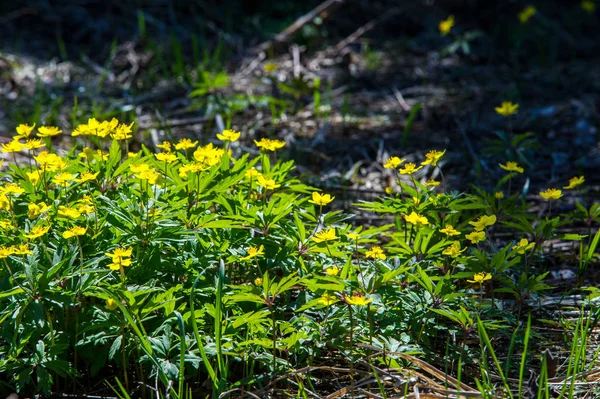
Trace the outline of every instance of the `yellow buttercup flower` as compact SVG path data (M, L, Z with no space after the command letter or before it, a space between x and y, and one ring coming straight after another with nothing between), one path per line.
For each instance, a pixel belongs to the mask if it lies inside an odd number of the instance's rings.
M374 246L364 254L368 258L370 258L384 260L387 258L383 250L380 246Z
M21 186L16 183L8 183L1 187L0 188L0 192L6 195L13 195L18 196L24 193L25 191Z
M77 226L75 226L71 228L62 233L63 238L68 239L74 237L83 235L86 233L87 229L83 227Z
M22 151L25 147L22 143L17 140L14 140L6 144L2 144L2 152L5 153L13 153Z
M329 276L336 276L338 275L340 271L339 267L335 266L328 268L325 271L325 273Z
M170 151L171 149L171 143L167 141L163 141L162 144L157 144L156 147L161 149L164 151Z
M413 211L410 215L404 215L404 219L409 223L413 224L414 225L422 224L426 225L430 223L429 222L428 219L424 216L420 215Z
M477 231L483 231L486 227L494 225L496 223L497 219L496 215L490 215L492 216L484 215L480 216L476 221L472 221L468 223L474 226L474 230Z
M39 180L41 176L39 171L36 170L31 172L26 172L27 177L29 181L33 184L36 184Z
M254 280L254 284L257 286L262 286L263 282L263 278L262 278L259 277Z
M220 163L222 158L225 153L223 149L215 147L212 143L210 143L202 147L197 148L193 155L195 160L201 163L206 165L206 167L210 167Z
M319 298L319 303L326 306L329 306L339 301L339 299L335 296L328 293L325 293L324 295Z
M254 168L248 169L245 173L245 178L251 179L254 177L261 175L261 174L257 169L253 167Z
M280 184L276 184L276 182L272 179L268 179L261 175L260 174L257 178L257 185L264 188L268 190L273 190L281 186Z
M324 206L332 202L335 197L330 196L330 194L321 194L317 192L313 192L312 195L312 199L307 202L309 202L317 205Z
M501 192L495 192L494 197L499 200L503 199L504 197L504 193L500 191Z
M28 244L22 244L18 246L13 246L13 253L16 255L29 255L34 253L29 249L29 248Z
M14 139L27 138L31 135L32 132L35 127L34 123L32 127L27 124L19 124L16 129L17 135L14 136Z
M503 101L499 107L495 107L495 112L505 117L507 117L516 114L518 111L519 104L516 104L509 101Z
M14 229L14 226L13 226L11 221L9 220L0 220L0 228L4 230L7 230Z
M411 175L413 174L422 168L423 168L423 166L419 166L418 169L414 163L406 163L403 168L399 170L400 174L404 174Z
M518 14L518 19L520 20L521 24L524 24L528 22L530 18L531 18L537 13L537 9L533 6L529 5L520 12Z
M257 147L267 151L276 151L276 150L284 147L285 146L285 142L280 140L273 140L265 138L262 138L260 141L254 140L255 144Z
M441 253L444 255L451 256L449 257L455 258L459 256L460 254L466 250L466 248L465 248L461 250L460 246L460 242L456 241L453 241L451 245L444 249L445 250Z
M89 181L96 180L96 179L99 174L99 172L93 173L87 171L85 172L84 172L79 176L80 177L74 180L79 183L84 183Z
M320 243L334 240L338 239L334 228L330 228L327 230L322 230L316 233L315 234L312 239L314 241L317 243Z
M462 234L451 225L449 224L448 223L444 229L440 229L440 232L447 235L448 236L454 236Z
M50 137L58 135L63 132L58 127L50 126L42 126L38 128L38 131L37 136L40 137Z
M441 182L431 179L427 181L426 180L425 185L428 187L435 187L439 185L440 183Z
M259 256L264 255L264 245L260 245L260 247L250 247L247 251L247 256L240 258L241 261L245 261Z
M359 239L360 239L361 235L358 233L348 233L347 235L348 239L355 241Z
M156 159L170 164L171 163L177 160L177 156L174 154L170 152L163 152L155 154Z
M388 169L394 169L401 165L405 160L395 156L388 158L386 162L383 166Z
M176 150L185 150L193 148L197 147L198 141L196 141L192 142L191 139L186 138L182 138L175 146Z
M135 175L139 179L148 181L149 184L156 184L157 181L160 176L160 173L159 175L153 167L149 169Z
M525 252L531 249L535 246L535 243L533 242L530 243L527 238L524 238L520 240L518 244L512 247L512 249L517 249L519 254L525 254Z
M29 141L28 139L24 145L24 147L30 150L38 149L43 147L46 145L39 139L30 139Z
M465 236L468 240L470 240L472 244L476 244L477 243L485 240L486 236L485 231L475 231Z
M106 301L105 307L110 310L114 310L119 307L118 306L117 302L113 299L111 298L107 298Z
M500 167L504 170L511 172L523 173L524 171L524 169L517 164L518 163L512 161L508 161L505 165L499 164Z
M11 247L1 246L0 247L0 259L3 259L8 257L14 254L14 247L10 246Z
M545 199L552 200L558 199L562 197L562 190L555 189L553 188L549 188L549 189L542 191L539 193L541 197Z
M112 263L108 265L111 270L119 270L123 267L129 267L132 263L130 257L132 253L132 248L124 249L126 248L117 248L112 252L108 252L104 254L111 259Z
M0 193L0 210L10 210L11 208L11 202L9 198L3 193Z
M41 202L37 204L31 202L28 206L28 218L30 219L34 219L36 218L50 209L50 206L43 202Z
M225 129L227 130L223 130L221 134L217 134L217 138L222 141L225 141L234 142L238 140L241 134L242 133L233 130Z
M112 133L110 133L111 137L115 140L119 140L120 141L129 139L133 137L132 132L132 127L134 123L133 121L132 123L128 125L124 124L120 124L114 128L113 132L111 128Z
M433 166L437 166L438 161L439 161L444 154L445 154L446 150L442 151L433 150L428 152L425 156L426 156L426 160L422 162L422 165L427 165L431 164Z
M60 186L66 187L68 186L70 182L74 181L74 175L70 173L58 173L52 180L53 183Z
M81 213L76 209L71 207L61 206L60 206L58 210L58 215L69 219L75 219L80 217Z
M24 234L24 238L25 237L32 240L40 237L44 235L49 231L50 227L51 226L35 226L30 229L28 234Z
M583 175L578 177L574 177L570 179L569 180L569 184L570 185L562 187L565 189L573 189L584 183L585 180Z
M438 28L442 36L446 36L451 30L454 27L455 23L454 17L451 14L447 19L443 20L439 23Z
M352 296L348 297L349 296L345 297L345 299L346 303L350 305L365 306L371 303L372 302L372 298L368 298L363 294L359 292L355 292Z
M68 167L67 163L59 156L52 153L48 153L47 151L43 151L33 158L39 163L42 170L53 172L63 170Z
M468 282L473 283L482 284L483 282L488 280L492 278L491 274L487 273L479 272L480 273L476 273L473 277L473 280L467 280Z

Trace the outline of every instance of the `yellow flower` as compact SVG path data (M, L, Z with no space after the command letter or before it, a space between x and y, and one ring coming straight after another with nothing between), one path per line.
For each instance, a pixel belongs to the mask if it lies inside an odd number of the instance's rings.
M126 140L132 138L132 127L134 123L133 121L132 123L128 125L124 124L119 124L115 129L113 133L111 133L111 137L115 140ZM113 118L114 122L115 121L117 120ZM108 129L111 130L113 129Z
M519 254L525 254L525 252L531 249L535 246L535 243L533 242L530 243L527 238L524 238L520 240L518 244L512 247L512 249L517 249Z
M68 165L66 163L61 157L55 154L49 153L47 151L43 151L33 158L40 164L40 166L43 170L50 171L59 171L67 168Z
M454 28L455 22L454 18L451 14L447 19L443 20L439 23L438 28L442 36L446 36L451 30L453 26Z
M111 298L107 299L106 298L106 303L105 307L110 310L114 310L119 307L118 306L117 302L114 299Z
M159 153L155 154L156 159L160 161L163 161L170 164L176 160L177 160L177 156L172 153L168 152L161 152L163 153Z
M71 228L62 233L63 238L68 239L74 237L83 235L86 233L87 229L79 226L75 226Z
M100 172L93 173L86 171L87 172L83 172L78 179L75 179L76 182L83 183L94 180L96 179L99 173Z
M0 210L10 210L11 205L11 201L10 200L4 193L0 193Z
M417 169L416 166L414 163L406 163L404 166L404 168L399 170L400 174L406 174L411 175L421 169L424 166L419 166Z
M420 215L413 211L410 215L404 215L404 219L409 223L413 224L414 225L422 224L426 225L429 223L428 219L424 216Z
M50 137L58 135L63 132L59 128L52 126L42 126L38 128L38 132L37 136L40 137Z
M348 233L347 236L350 240L356 241L356 240L360 239L361 235L358 233Z
M505 165L499 164L500 167L504 170L511 172L523 173L524 169L517 164L517 163L512 161L508 161Z
M521 24L523 24L527 23L530 18L534 16L537 12L536 8L534 6L530 5L524 9L520 12L518 14L518 19L520 20Z
M331 197L330 194L321 194L317 192L313 192L312 195L312 199L307 202L309 202L317 205L324 206L332 202L335 197Z
M261 174L257 169L253 167L254 168L248 169L245 173L245 177L251 179L254 177L261 175Z
M596 9L596 5L594 1L590 0L582 0L581 3L581 8L585 11L589 13L594 13Z
M355 292L352 296L348 297L348 296L344 297L347 304L352 305L365 306L372 302L372 298L367 299L365 295L359 292Z
M14 254L14 247L12 247L0 246L0 259L3 259Z
M32 127L27 124L19 124L16 129L17 135L14 136L14 139L27 138L31 135L32 132L35 127L35 123Z
M262 278L259 277L254 280L254 284L257 286L262 286L263 282L263 278Z
M440 183L441 182L431 179L424 183L428 187L435 187L439 185Z
M6 144L2 144L2 152L7 153L13 153L22 151L25 147L24 144L20 143L18 140L14 140Z
M278 66L275 64L271 62L268 62L264 64L264 71L268 73L274 72L278 70Z
M208 167L213 166L221 162L222 157L225 152L223 149L214 147L212 143L210 143L205 146L197 148L193 155L195 160L201 163L206 165Z
M9 220L0 220L0 228L5 230L14 229L14 226L13 226L11 221Z
M163 141L162 144L158 144L155 146L165 151L170 151L171 149L171 143L167 141Z
M285 142L278 140L273 140L265 138L263 138L259 141L254 140L256 146L267 151L276 151L276 150L284 147L285 146Z
M386 259L386 254L385 256L384 252L380 246L374 246L364 254L367 256L365 257L370 258L384 260Z
M61 206L60 206L58 210L58 215L66 218L73 219L79 218L82 214L76 209L71 207Z
M472 244L476 244L477 243L485 240L486 239L486 235L484 231L475 231L471 233L466 235L465 237L470 240Z
M95 210L93 206L86 204L79 204L77 208L77 209L81 214L85 214L86 215L94 212Z
M487 273L479 272L480 273L476 273L473 277L473 280L467 280L468 282L473 283L482 284L483 282L492 278L491 274Z
M562 190L554 189L555 188L550 188L548 189L539 193L542 198L551 200L558 199L562 197Z
M16 183L8 183L1 187L0 188L0 192L6 195L14 195L18 196L24 193L25 191L23 188Z
M460 247L460 242L456 241L454 241L451 245L444 249L442 253L443 255L447 255L453 258L455 258L459 256L462 252L466 250L466 248L465 248L461 250Z
M30 139L29 141L28 139L24 145L28 150L32 150L44 147L46 145L39 139Z
M222 141L225 141L234 142L238 140L241 134L240 132L237 132L233 130L225 129L227 130L223 130L221 134L217 134L217 138Z
M453 236L460 235L461 233L455 229L452 225L448 224L445 228L440 230L440 232L447 235L448 236Z
M327 230L322 230L316 233L312 239L314 241L317 243L325 242L334 240L338 239L334 228L330 228Z
M501 190L500 192L495 192L494 197L499 200L503 199L504 198L504 194Z
M391 195L394 193L394 188L390 186L386 187L385 190L386 194Z
M394 169L401 165L405 160L395 156L388 158L386 162L383 166L388 169Z
M478 232L483 231L486 227L494 225L498 218L494 215L489 216L487 215L483 215L476 220L478 221L473 221L469 222L469 224L474 226L474 230Z
M338 302L338 298L333 295L329 294L330 293L325 293L324 295L319 298L319 303L326 306L329 306L337 302Z
M29 234L24 234L24 238L25 237L32 240L40 237L44 235L49 231L50 227L51 226L34 226L29 230Z
M336 276L339 274L340 270L337 266L332 266L334 267L327 268L326 271L325 271L328 276Z
M259 175L257 178L257 185L261 187L263 187L268 190L273 190L281 186L280 184L276 184L276 182L272 179L267 179L263 177L265 176Z
M261 255L264 255L264 245L260 245L260 247L250 247L247 251L247 256L240 258L241 261L245 261Z
M13 253L17 255L29 255L34 253L29 249L29 248L28 244L22 244L18 246L13 246Z
M140 152L128 152L127 157L128 158L135 158L139 156Z
M584 183L585 180L583 175L578 177L574 177L569 180L569 184L570 185L562 187L565 189L573 189Z
M429 151L426 155L426 160L422 162L422 165L427 165L431 164L433 166L437 166L437 164L441 157L445 154L446 150L442 151L432 150L433 151Z
M52 180L53 183L60 186L66 187L68 186L70 182L74 180L74 176L70 173L60 173L55 176Z
M157 181L160 176L153 167L149 169L135 175L138 178L142 180L147 180L149 184L156 184Z
M142 163L140 164L133 164L129 167L132 173L137 174L147 171L151 168L150 167L148 164Z
M132 262L130 258L132 251L131 247L127 249L123 248L116 248L112 253L110 252L104 253L107 257L111 258L112 263L108 265L111 270L118 270L122 268L122 267L126 267L130 266Z
M519 104L516 104L509 101L503 101L499 107L495 107L495 112L505 117L507 117L517 113L518 111Z
M40 204L30 203L28 206L28 218L30 219L34 219L36 218L43 213L50 209L50 206L49 206L43 202L39 203Z
M187 138L182 138L175 146L176 150L185 150L193 148L197 146L198 142L199 141L196 141L192 142L191 140Z

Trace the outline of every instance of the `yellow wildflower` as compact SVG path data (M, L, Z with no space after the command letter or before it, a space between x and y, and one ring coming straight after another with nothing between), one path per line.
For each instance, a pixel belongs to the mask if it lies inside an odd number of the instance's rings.
M333 295L329 294L330 293L325 293L324 295L319 298L319 303L326 306L329 306L337 302L338 302L338 298Z
M280 184L276 184L276 182L272 179L266 179L264 176L260 175L257 178L257 185L261 187L263 187L268 190L273 190L281 186Z
M157 181L160 176L153 167L149 169L136 174L135 177L136 177L142 180L147 180L149 184L156 184Z
M70 182L74 180L74 176L70 173L58 173L52 180L53 183L60 186L66 187L68 186Z
M99 174L99 172L93 173L86 171L81 174L79 178L75 179L76 182L80 183L84 183L89 181L96 180L96 179Z
M43 202L36 204L31 202L28 206L28 218L30 219L34 219L36 218L43 213L44 213L50 209L50 205L49 207L45 202Z
M41 148L45 146L45 144L39 139L30 139L29 141L28 139L24 145L28 150L32 150Z
M562 197L562 190L554 189L555 188L550 188L548 189L540 192L539 194L542 198L550 200L553 200L558 199Z
M82 214L76 209L71 207L61 206L60 206L58 210L58 215L66 218L73 219L79 218Z
M170 151L171 149L171 143L167 141L163 141L162 144L157 144L156 147L163 150L164 151Z
M365 257L370 258L384 260L386 259L386 254L385 256L384 252L380 246L374 246L369 250L365 253Z
M442 151L433 150L428 152L425 156L426 156L426 160L422 162L422 165L427 165L431 164L433 166L437 166L438 161L439 161L444 154L445 154L446 150Z
M0 192L6 195L13 195L18 196L24 193L25 191L21 186L16 183L8 183L1 187L0 188Z
M40 137L50 137L58 135L63 132L59 128L52 126L42 126L38 128L38 131L37 136Z
M440 229L440 232L447 235L448 236L454 236L462 234L451 225L449 224L448 223L444 229Z
M499 107L495 107L495 112L505 117L507 117L517 113L518 111L519 104L516 104L509 101L503 101Z
M14 139L27 138L31 135L32 132L35 127L35 123L32 127L27 124L19 124L16 129L17 135L14 136Z
M570 179L569 180L569 184L570 185L562 187L565 189L573 189L584 183L585 180L583 175L578 177L574 177Z
M347 236L350 240L356 241L356 240L360 239L361 235L358 233L348 233Z
M32 240L40 237L44 235L49 231L50 227L51 226L35 226L30 229L28 234L24 234L24 238L25 237Z
M426 180L425 185L428 187L435 187L439 185L440 183L441 182L431 179L427 181Z
M338 275L340 271L339 267L335 266L328 268L325 271L328 276L336 276Z
M118 306L117 302L113 299L112 298L108 298L107 300L106 298L106 303L105 307L109 310L114 310L119 307Z
M504 194L501 190L500 192L495 192L494 197L499 200L503 199L504 198Z
M523 173L524 169L517 164L517 163L512 161L508 161L505 165L499 164L500 167L504 170L511 172Z
M479 272L480 273L476 273L473 277L473 280L467 280L468 282L473 283L482 284L483 282L488 280L492 278L491 274L487 273Z
M11 221L9 220L0 220L0 228L5 230L14 229L14 226L13 226Z
M0 259L3 259L14 254L14 247L10 246L11 247L1 246L0 247Z
M185 138L179 140L179 142L175 145L175 149L178 150L185 150L193 148L197 146L198 142L199 141L196 141L192 142L191 139Z
M426 225L430 223L429 222L428 219L424 216L420 215L413 211L410 215L404 215L404 219L409 223L413 224L414 225L422 224Z
M263 278L262 278L259 277L254 280L254 284L257 286L262 286L263 282Z
M22 143L17 140L13 140L7 144L2 144L2 152L7 153L13 153L22 151L25 147Z
M485 231L475 231L471 233L466 235L465 237L470 240L472 244L476 244L477 243L485 240L486 236Z
M363 294L359 292L355 292L352 296L348 297L348 296L344 297L347 304L352 305L365 306L372 302L372 298L368 298Z
M451 30L454 27L455 23L454 16L450 15L447 19L443 20L439 23L438 28L442 36L446 36Z
M246 261L264 254L264 245L260 245L260 247L250 247L247 251L247 256L239 259L242 261Z
M518 19L520 20L521 24L523 24L527 23L529 19L533 17L537 12L537 10L534 6L530 5L529 5L520 12L518 14Z
M128 125L124 124L120 124L115 128L113 133L111 133L111 137L115 140L126 140L132 138L132 127L134 123L133 121L132 123ZM116 122L116 119L112 119L115 120Z
M399 170L400 174L404 174L411 175L424 167L423 166L419 166L418 169L414 163L406 163L404 166L404 168Z
M480 216L476 221L472 221L468 223L474 226L474 230L477 231L483 231L486 227L494 225L496 223L497 219L496 215L490 215L492 216L484 215Z
M451 245L444 249L442 253L443 255L447 255L453 258L455 258L459 256L462 252L466 250L466 248L465 248L461 250L460 246L460 242L456 241L453 241Z
M275 64L271 62L268 62L264 64L264 71L268 73L274 72L278 70L278 66Z
M123 248L116 248L112 253L110 252L104 253L107 257L111 258L112 263L108 265L111 270L118 270L124 267L129 267L132 263L130 257L132 253L132 249L130 248L127 249Z
M28 244L22 244L18 246L13 246L13 253L17 255L29 255L34 253L29 249L29 248Z
M83 227L77 226L75 226L71 228L62 233L63 238L68 239L74 237L83 235L86 233L87 229Z
M527 238L524 238L520 240L518 244L512 247L512 249L517 249L519 254L525 254L525 252L531 249L535 246L535 243L533 242L530 243Z
M276 151L276 150L284 147L285 146L285 142L278 140L273 140L265 138L263 138L259 141L254 140L256 146L267 151Z
M312 199L307 202L309 202L317 205L324 206L332 202L335 197L330 196L330 194L321 194L317 192L313 192L312 195Z
M388 169L394 169L401 165L405 160L395 156L388 158L386 162L383 166Z
M334 228L330 228L327 230L322 230L316 233L312 239L314 241L317 243L325 242L334 240L338 239Z
M168 152L163 152L155 154L156 159L170 164L176 160L177 160L177 156L172 153Z
M193 155L195 160L208 166L208 167L213 166L221 162L222 157L225 153L224 149L214 147L214 146L211 142L205 146L197 148Z
M245 177L251 179L254 177L261 175L261 174L257 169L253 167L254 168L248 169L245 173Z
M225 141L234 142L238 140L241 134L240 132L237 132L233 130L228 129L224 130L223 130L221 134L217 134L217 138L222 141Z

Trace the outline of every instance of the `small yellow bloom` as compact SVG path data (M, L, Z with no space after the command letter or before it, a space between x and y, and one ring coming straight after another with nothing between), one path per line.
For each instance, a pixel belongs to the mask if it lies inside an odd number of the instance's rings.
M345 297L345 300L347 304L352 305L365 306L372 302L372 298L368 298L363 294L359 292L355 292L352 296L348 297L349 296Z
M550 200L553 200L558 199L562 197L562 190L554 189L555 188L550 188L548 189L539 193L539 194L542 198Z
M198 141L196 141L192 142L191 139L186 138L182 138L175 146L175 150L185 150L193 148L197 147Z
M32 127L27 124L19 124L16 129L17 135L14 136L14 139L27 138L31 135L32 132L35 127L35 123Z
M425 185L428 187L435 187L439 185L440 183L441 182L431 179L427 181L426 180Z
M517 249L519 254L525 254L525 252L531 249L535 246L535 243L533 242L530 243L527 238L524 238L520 240L518 244L512 247L512 249Z
M466 250L466 248L465 248L461 250L460 246L460 242L456 241L454 241L451 245L444 249L442 253L443 255L447 255L453 258L457 258L460 254Z
M149 184L156 184L157 181L160 176L153 167L149 169L135 175L138 178L142 180L147 180Z
M476 244L477 243L485 240L486 236L485 231L475 231L471 233L466 235L465 237L470 240L472 244Z
M106 303L105 307L110 310L114 310L119 307L118 306L117 302L114 299L111 298L107 299L106 298Z
M149 170L150 168L151 167L147 164L143 163L139 164L133 164L129 167L132 173L138 174Z
M581 8L585 11L589 13L594 13L596 10L596 5L594 1L592 0L582 0L581 3Z
M309 202L317 205L324 206L332 202L335 197L330 196L330 194L321 194L317 192L313 192L312 195L312 199L307 202Z
M10 246L11 247L1 246L0 247L0 259L3 259L14 254L14 247Z
M278 70L278 66L275 64L271 62L268 62L264 64L264 71L268 73L274 72Z
M248 169L245 173L245 178L251 179L257 176L260 176L261 174L257 169L253 167L254 168Z
M13 195L18 196L24 193L25 191L21 186L16 183L8 183L1 187L0 188L0 192L6 195Z
M521 24L523 24L527 23L529 19L533 17L537 12L537 10L534 6L530 5L524 9L520 12L518 14L518 19L520 20Z
M261 187L263 187L268 190L273 190L281 186L280 184L276 184L276 182L272 179L266 179L264 176L260 175L257 178L257 185Z
M13 153L22 151L25 147L22 143L17 140L13 140L7 144L2 144L2 152L5 153Z
M503 199L504 198L504 194L501 190L500 192L495 192L494 197L499 200Z
M334 240L338 239L334 228L330 228L327 230L322 230L316 233L315 234L312 239L314 241L317 243L320 243Z
M0 229L7 230L14 229L14 226L13 226L11 221L9 220L0 220Z
M452 225L448 224L445 228L440 230L440 232L447 235L448 236L453 236L460 235L461 233L455 229Z
M36 170L31 172L26 172L27 177L30 182L35 185L39 180L41 176L39 171Z
M81 213L76 209L71 207L61 206L60 206L58 210L58 215L69 219L75 219L80 217Z
M40 137L50 137L58 135L63 132L58 127L50 126L42 126L38 128L38 132L37 136Z
M22 244L18 246L13 246L13 253L17 255L29 255L34 253L29 249L29 248L28 244Z
M446 150L442 151L432 150L433 151L429 151L426 155L426 160L422 162L422 165L427 165L431 164L433 166L437 166L438 161L439 161L444 154L445 154Z
M335 296L328 293L325 293L324 295L319 298L319 303L326 306L329 306L337 302L338 302L339 299Z
M389 186L385 188L385 193L389 195L392 195L394 192L394 188L390 186Z
M225 141L234 142L238 140L241 134L240 132L237 132L233 130L225 129L221 134L217 134L217 138L222 141Z
M51 226L35 226L30 229L28 234L24 234L24 238L25 237L32 240L40 237L44 235L49 231L50 227Z
M426 225L430 223L429 222L428 219L424 216L420 215L413 211L410 215L404 215L404 219L409 223L413 224L414 225L422 224Z
M447 19L443 20L439 23L438 28L442 36L446 36L451 30L454 25L455 25L455 21L453 15L450 15Z
M395 156L388 158L386 162L383 166L388 169L394 169L401 165L405 160Z
M45 144L39 139L30 139L29 141L28 139L24 145L28 150L32 150L41 148L45 146Z
M49 206L43 202L36 204L31 202L28 206L28 218L30 219L34 219L36 218L43 213L44 213L50 209L50 206Z
M490 215L492 216L485 215L483 215L476 220L478 221L473 221L469 222L469 224L474 226L475 231L483 231L486 227L494 225L496 223L497 219L496 215Z
M240 258L241 261L245 261L259 256L264 255L264 245L260 245L260 247L250 247L247 251L247 256Z
M285 146L285 142L280 140L273 140L265 138L262 138L260 141L254 140L255 144L257 147L267 151L276 151L276 150L284 147Z
M112 253L110 252L104 253L107 257L111 258L112 262L108 265L111 270L118 270L124 267L129 267L132 263L130 257L132 253L132 248L124 249L126 248L116 248Z
M488 280L492 278L491 274L487 273L479 272L480 273L476 273L473 277L473 280L467 280L468 282L473 283L482 284L483 282Z
M419 166L418 169L414 163L406 163L403 168L399 170L400 174L404 174L411 175L413 174L422 168L423 168L423 166Z
M499 164L500 167L504 170L511 172L523 173L524 171L524 169L517 164L518 163L512 161L508 161L505 165Z
M93 173L86 171L81 174L79 178L75 179L76 182L80 183L84 183L89 181L96 180L96 179L99 174L99 172Z
M328 268L325 271L328 276L336 276L338 275L340 271L339 267L335 266Z
M387 258L384 252L380 246L374 246L364 254L368 258L370 258L384 260Z
M569 184L570 185L562 187L565 189L573 189L584 183L585 180L583 175L578 177L574 177L569 180Z
M171 143L167 141L163 141L162 144L158 144L155 146L164 151L170 151L171 149Z
M518 111L519 104L516 104L509 101L503 101L499 107L495 107L495 112L505 117L507 117L517 113Z
M350 233L348 234L347 235L348 239L354 241L358 241L356 240L360 239L361 235L357 233Z
M53 183L60 186L66 187L68 186L70 182L74 181L74 175L70 173L58 173L52 180Z
M83 227L77 226L75 226L71 228L62 233L63 238L68 239L74 237L83 235L86 233L87 229Z
M254 280L254 284L257 286L262 286L263 282L263 278L262 278L259 277Z
M155 154L156 159L170 164L176 160L177 160L177 156L175 154L168 152L163 152Z

